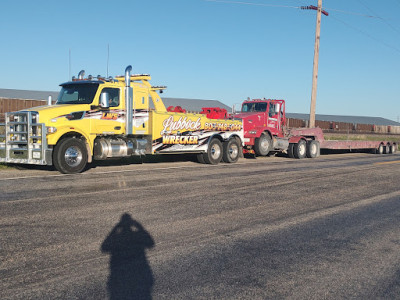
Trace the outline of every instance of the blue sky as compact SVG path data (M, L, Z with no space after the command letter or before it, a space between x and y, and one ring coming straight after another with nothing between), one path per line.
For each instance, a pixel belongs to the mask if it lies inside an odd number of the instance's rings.
M121 75L127 65L131 64L135 73L151 73L153 85L168 85L165 97L217 99L228 105L239 103L247 97L286 99L288 112L309 113L310 105L315 33L316 11L292 8L309 5L317 5L317 0L239 0L233 3L198 0L92 1L2 1L0 24L0 88L56 91L60 83L69 80L69 50L71 50L71 76L84 69L87 75L107 75L107 48L109 44L109 76ZM317 106L316 113L383 117L397 121L400 117L400 0L323 0L323 6L331 14L322 18Z

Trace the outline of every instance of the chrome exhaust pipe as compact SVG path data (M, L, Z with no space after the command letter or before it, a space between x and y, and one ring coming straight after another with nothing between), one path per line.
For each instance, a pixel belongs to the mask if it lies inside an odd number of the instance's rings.
M85 72L84 70L81 70L78 75L78 79L80 80L83 80Z
M130 65L126 67L125 72L125 79L126 87L130 87L130 73L132 70L132 66Z
M125 115L126 117L125 122L126 126L125 131L126 135L131 135L133 132L133 91L131 87L130 86L130 73L132 69L132 65L130 65L126 67L125 72Z
M47 105L51 106L52 104L52 96L50 95L48 96Z

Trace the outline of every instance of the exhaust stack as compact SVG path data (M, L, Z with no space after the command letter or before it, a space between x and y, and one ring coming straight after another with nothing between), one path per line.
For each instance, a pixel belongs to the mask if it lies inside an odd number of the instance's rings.
M48 96L47 105L51 106L52 104L52 96L50 95Z
M78 79L80 80L83 80L85 72L84 70L81 70L78 75Z
M130 73L132 69L132 65L130 65L126 67L125 72L125 107L126 113L125 111L126 121L125 119L126 128L125 133L126 131L126 135L131 135L133 132L133 91L131 87L130 86Z

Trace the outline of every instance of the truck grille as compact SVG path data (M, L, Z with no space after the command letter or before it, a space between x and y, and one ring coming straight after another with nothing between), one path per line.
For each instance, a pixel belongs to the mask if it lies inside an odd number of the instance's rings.
M36 164L43 165L48 164L46 161L47 144L46 135L46 128L44 124L38 122L38 112L23 112L14 112L5 114L5 122L0 124L0 162L30 164Z

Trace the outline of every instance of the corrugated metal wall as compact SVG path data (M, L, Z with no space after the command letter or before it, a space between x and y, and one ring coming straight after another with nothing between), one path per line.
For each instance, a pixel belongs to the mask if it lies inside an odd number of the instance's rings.
M5 113L8 112L16 111L33 107L38 106L44 105L48 102L45 100L32 100L16 99L12 99L0 98L0 122L3 122Z
M360 132L369 133L379 133L400 134L400 126L390 126L367 124L357 124L341 122L320 121L316 120L316 126L320 128L325 131L335 132L339 132L362 133ZM308 121L306 120L287 118L287 126L290 128L294 128L307 127Z

